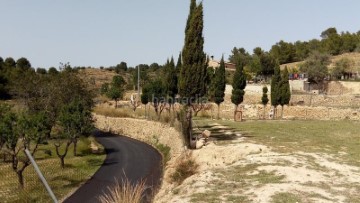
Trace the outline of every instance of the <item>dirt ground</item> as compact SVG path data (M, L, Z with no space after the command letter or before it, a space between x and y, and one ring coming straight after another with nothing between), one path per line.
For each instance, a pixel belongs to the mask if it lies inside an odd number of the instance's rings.
M346 202L359 202L360 198L359 194L360 190L360 168L344 164L339 162L336 158L324 153L308 153L300 151L296 151L289 153L278 153L267 146L253 143L250 139L243 136L239 133L227 129L227 127L214 123L212 128L216 128L224 133L230 133L235 134L237 138L225 144L220 144L214 139L207 145L201 149L194 151L193 155L200 166L199 172L195 175L185 180L182 185L170 187L166 189L162 196L158 198L158 202L254 202L263 203L274 202L321 202L325 203Z

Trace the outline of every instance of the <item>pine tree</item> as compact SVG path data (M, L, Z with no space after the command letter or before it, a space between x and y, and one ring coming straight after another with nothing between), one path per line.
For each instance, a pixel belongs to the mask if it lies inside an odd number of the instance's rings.
M184 136L186 141L190 147L194 148L193 143L189 140L193 140L192 133L192 113L191 108L189 108L196 98L202 98L206 93L206 86L205 82L207 70L206 55L203 50L204 46L203 27L203 7L202 3L196 6L196 0L191 0L190 10L185 31L185 39L184 46L182 52L182 64L179 76L179 93L182 98L182 101L186 104L185 108L187 112L187 119L188 125L186 132Z
M277 113L276 109L279 104L280 104L281 94L280 90L281 80L280 67L278 63L278 61L274 69L274 75L272 76L271 85L271 104L274 108L274 112L273 119L274 119Z
M226 83L225 78L225 64L223 56L220 62L220 66L216 69L214 83L215 90L214 95L214 101L218 106L217 120L218 119L219 119L220 104L224 101Z
M287 67L285 67L285 69L282 74L281 79L280 86L279 91L280 89L280 101L279 103L281 106L282 107L281 118L283 118L283 111L284 105L288 105L290 101L291 97L291 93L290 89L289 78L288 80L289 75Z
M244 88L245 90L246 84L246 77L243 71L243 63L240 61L238 61L236 65L236 70L233 77L233 83L232 85L233 87L231 99L232 103L235 104L234 119L235 121L236 119L236 114L239 104L241 104L243 101L245 93ZM242 120L242 113L241 116L240 120Z
M267 93L268 93L268 89L267 86L264 86L263 89L263 94L261 100L261 101L264 106L263 117L265 120L265 113L266 105L267 105L269 101Z

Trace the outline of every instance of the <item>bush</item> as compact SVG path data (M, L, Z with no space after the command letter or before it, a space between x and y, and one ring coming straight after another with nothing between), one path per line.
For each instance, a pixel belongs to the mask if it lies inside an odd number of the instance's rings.
M162 155L163 159L163 166L165 167L168 161L170 160L171 156L170 152L171 148L169 146L161 144L162 143L155 143L155 146Z
M180 161L177 165L175 171L171 176L171 180L174 182L175 182L180 185L184 180L193 175L197 172L199 166L191 156L192 155L189 155L182 157Z

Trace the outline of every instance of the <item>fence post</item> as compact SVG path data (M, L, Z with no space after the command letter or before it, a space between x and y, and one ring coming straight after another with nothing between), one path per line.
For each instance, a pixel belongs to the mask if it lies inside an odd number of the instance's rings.
M54 203L58 203L58 201L55 196L53 192L47 182L40 170L38 166L32 156L28 149L25 149L25 152L31 162L34 167L34 168L40 179L44 185L46 189L51 197Z

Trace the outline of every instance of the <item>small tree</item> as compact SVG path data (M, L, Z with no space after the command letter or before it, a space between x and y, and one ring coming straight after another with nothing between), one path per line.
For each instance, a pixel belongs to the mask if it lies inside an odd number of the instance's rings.
M107 85L106 83L102 86L101 90L105 92L106 91L106 93L105 93L107 97L115 101L115 108L117 108L117 101L122 98L125 90L125 86L126 82L125 81L120 75L115 75L117 76L114 76L110 85ZM105 90L107 89L107 91Z
M214 95L214 101L218 106L217 119L219 119L220 105L224 100L226 84L225 79L225 64L223 56L220 62L220 67L216 69L213 88L214 87L215 88Z
M279 103L281 106L282 107L281 118L283 118L283 113L284 105L288 105L290 101L291 97L291 94L289 80L289 75L287 67L285 67L284 71L283 71L281 80L280 85L279 92L280 90L280 98Z
M281 80L280 67L278 63L277 64L274 69L274 74L271 81L271 104L274 108L274 112L273 119L274 119L277 113L276 109L279 104L280 104L281 94L280 90Z
M261 101L264 106L263 117L265 120L265 113L266 105L267 105L269 101L267 93L268 93L268 89L267 86L264 86L262 90L263 91L263 95L262 96Z
M232 103L235 104L234 116L234 120L236 120L236 114L239 104L241 104L243 101L245 93L244 88L245 90L246 84L246 77L243 71L243 64L241 61L237 61L239 62L236 65L236 70L233 77L233 87L231 99ZM242 121L242 114L241 112L240 121Z
M307 74L308 76L308 81L311 82L315 83L320 86L322 86L322 90L324 89L323 85L323 81L324 81L328 74L328 66L330 63L330 59L328 55L326 54L322 54L318 52L313 52L305 61L300 67L300 71Z
M146 86L142 88L141 101L141 103L145 105L145 119L147 115L146 113L147 105L149 102L149 96L150 98L149 92L149 88L150 87Z
M74 156L77 156L77 143L80 136L90 132L93 128L93 122L91 114L91 110L79 99L76 99L69 104L64 106L61 111L58 119L61 127L62 128L61 133L59 138L66 140L66 144L63 155L60 153L60 149L61 143L55 143L56 153L60 160L61 166L63 169L65 166L64 160L68 152L69 147L73 142L74 146Z
M17 174L19 184L21 188L24 188L24 179L23 172L31 163L27 156L25 154L24 150L28 149L33 157L36 152L38 148L38 145L42 143L48 133L48 125L49 121L46 117L46 113L42 112L34 114L23 113L19 115L15 115L9 106L0 106L0 121L1 139L6 148L6 152L11 156L11 162L13 171Z
M150 97L155 111L159 118L161 114L164 109L166 102L165 98L166 96L166 90L161 80L159 79L156 80L151 82L150 82L148 87L147 87L149 91L148 94Z

